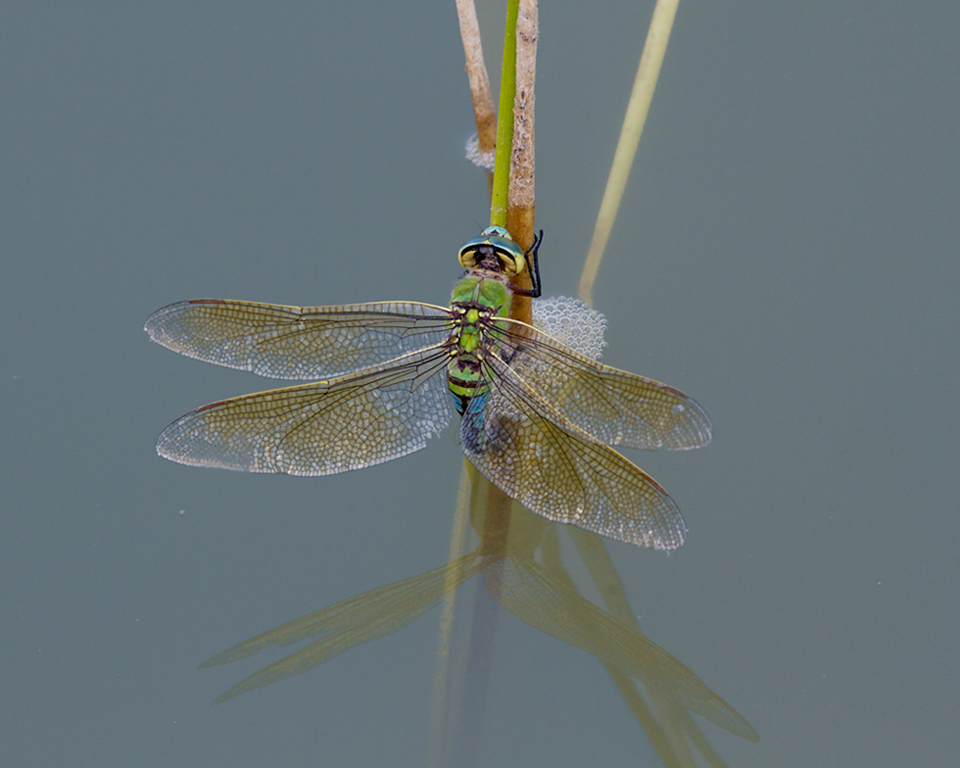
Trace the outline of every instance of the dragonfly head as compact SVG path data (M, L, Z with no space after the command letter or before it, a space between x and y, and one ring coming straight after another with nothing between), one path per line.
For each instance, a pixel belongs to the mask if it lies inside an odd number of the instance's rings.
M527 266L523 250L519 247L505 228L497 226L491 226L484 230L479 237L467 241L460 249L458 255L459 262L464 268L509 276L520 274Z

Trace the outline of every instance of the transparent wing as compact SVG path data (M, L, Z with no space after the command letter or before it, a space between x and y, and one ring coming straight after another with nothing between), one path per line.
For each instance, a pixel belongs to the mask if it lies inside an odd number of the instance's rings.
M253 394L208 405L183 416L166 428L157 441L158 454L179 463L255 472L272 472L299 475L326 475L374 465L424 448L428 437L439 434L452 418L453 407L445 377L437 374L444 371L448 356L443 346L434 346L366 370L325 381Z
M675 450L702 447L712 439L712 425L704 409L695 401L676 389L650 379L601 364L579 353L526 324L512 320L505 320L491 332L504 340L501 354L518 377L522 379L545 401L574 424L606 444L649 449L664 448Z
M377 365L405 354L440 342L450 332L449 309L418 303L374 303L340 306L305 308L226 300L195 300L172 304L157 311L146 320L145 329L152 340L167 348L193 358L274 378L303 380L327 378Z
M687 528L675 503L651 477L608 446L599 443L545 402L496 355L487 358L491 371L491 387L488 395L474 398L461 423L460 440L468 459L498 488L530 510L550 520L570 524L615 540L658 549L675 549L683 543Z

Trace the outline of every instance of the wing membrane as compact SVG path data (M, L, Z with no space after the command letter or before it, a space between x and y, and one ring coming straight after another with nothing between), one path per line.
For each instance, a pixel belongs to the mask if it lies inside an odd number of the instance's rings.
M712 425L704 409L695 401L678 390L653 380L601 364L577 352L547 335L519 321L505 320L497 333L503 333L505 348L502 354L509 359L511 369L556 410L574 424L606 444L649 449L664 448L675 450L702 447L712 439Z
M474 398L461 423L460 438L465 453L478 470L506 494L548 520L575 525L589 531L625 542L658 549L675 549L683 543L687 528L675 503L651 477L608 446L599 443L541 399L525 382L516 376L509 365L495 355L487 358L493 372L488 396Z
M424 448L427 438L439 433L451 421L453 408L445 377L436 375L445 369L447 350L437 345L363 371L320 382L257 393L216 403L186 414L166 428L157 441L157 451L162 456L180 463L255 472L273 472L300 475L327 475L374 465Z
M146 321L145 328L152 340L174 351L200 360L273 378L305 380L327 378L377 365L410 352L439 343L449 332L449 310L442 307L412 302L395 302L307 308L227 300L195 300L172 304L157 311Z

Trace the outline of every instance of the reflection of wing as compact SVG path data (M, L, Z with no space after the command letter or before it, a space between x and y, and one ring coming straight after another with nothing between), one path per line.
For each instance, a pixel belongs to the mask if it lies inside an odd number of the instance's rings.
M449 357L443 346L434 346L360 372L325 381L253 394L205 406L178 419L160 435L157 445L158 454L180 463L256 472L280 472L297 475L323 475L371 466L424 448L427 438L439 433L451 420L453 408L445 377L436 374L443 371Z
M481 561L472 553L421 575L393 583L345 600L285 624L226 650L200 665L204 668L237 660L258 652L269 644L288 645L322 633L332 632L250 676L215 699L217 704L240 694L304 672L358 645L376 640L396 631L425 613L444 595L448 594L480 569Z
M547 402L574 424L606 444L643 448L689 449L706 445L712 438L712 427L708 416L699 404L682 393L664 384L601 364L577 352L523 323L508 320L494 334L504 333L506 349L515 348L517 353L509 360L512 370Z
M274 378L307 380L330 377L380 364L409 352L438 343L450 332L449 309L418 303L376 303L341 306L304 308L226 300L196 300L173 304L156 311L146 322L145 328L152 340L172 350L193 358Z
M741 715L706 686L690 669L637 631L625 625L581 596L571 585L554 577L551 572L532 559L523 561L504 558L484 565L484 581L499 604L523 621L572 645L595 655L606 664L642 682L654 695L660 694L668 700L705 717L730 732L754 742L759 741L759 735Z
M498 488L530 510L550 520L570 524L613 539L657 549L675 549L684 542L686 527L679 510L663 489L644 472L609 447L600 444L552 408L515 375L507 364L494 355L486 359L492 369L489 395L473 398L460 426L461 445L471 462Z

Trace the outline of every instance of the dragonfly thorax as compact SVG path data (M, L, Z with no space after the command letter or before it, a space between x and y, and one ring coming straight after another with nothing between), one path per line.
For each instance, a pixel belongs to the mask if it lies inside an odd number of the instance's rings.
M456 312L458 308L465 310L475 309L479 312L504 317L508 316L512 298L512 292L507 282L502 276L492 273L469 271L460 281L454 289L451 299L451 309Z
M497 348L499 335L494 331L497 320L508 316L512 295L509 286L497 275L492 276L472 271L460 281L454 290L451 302L453 329L447 344L451 358L448 366L448 384L458 412L463 414L472 399L487 392L489 388L488 375L484 371L484 354Z

